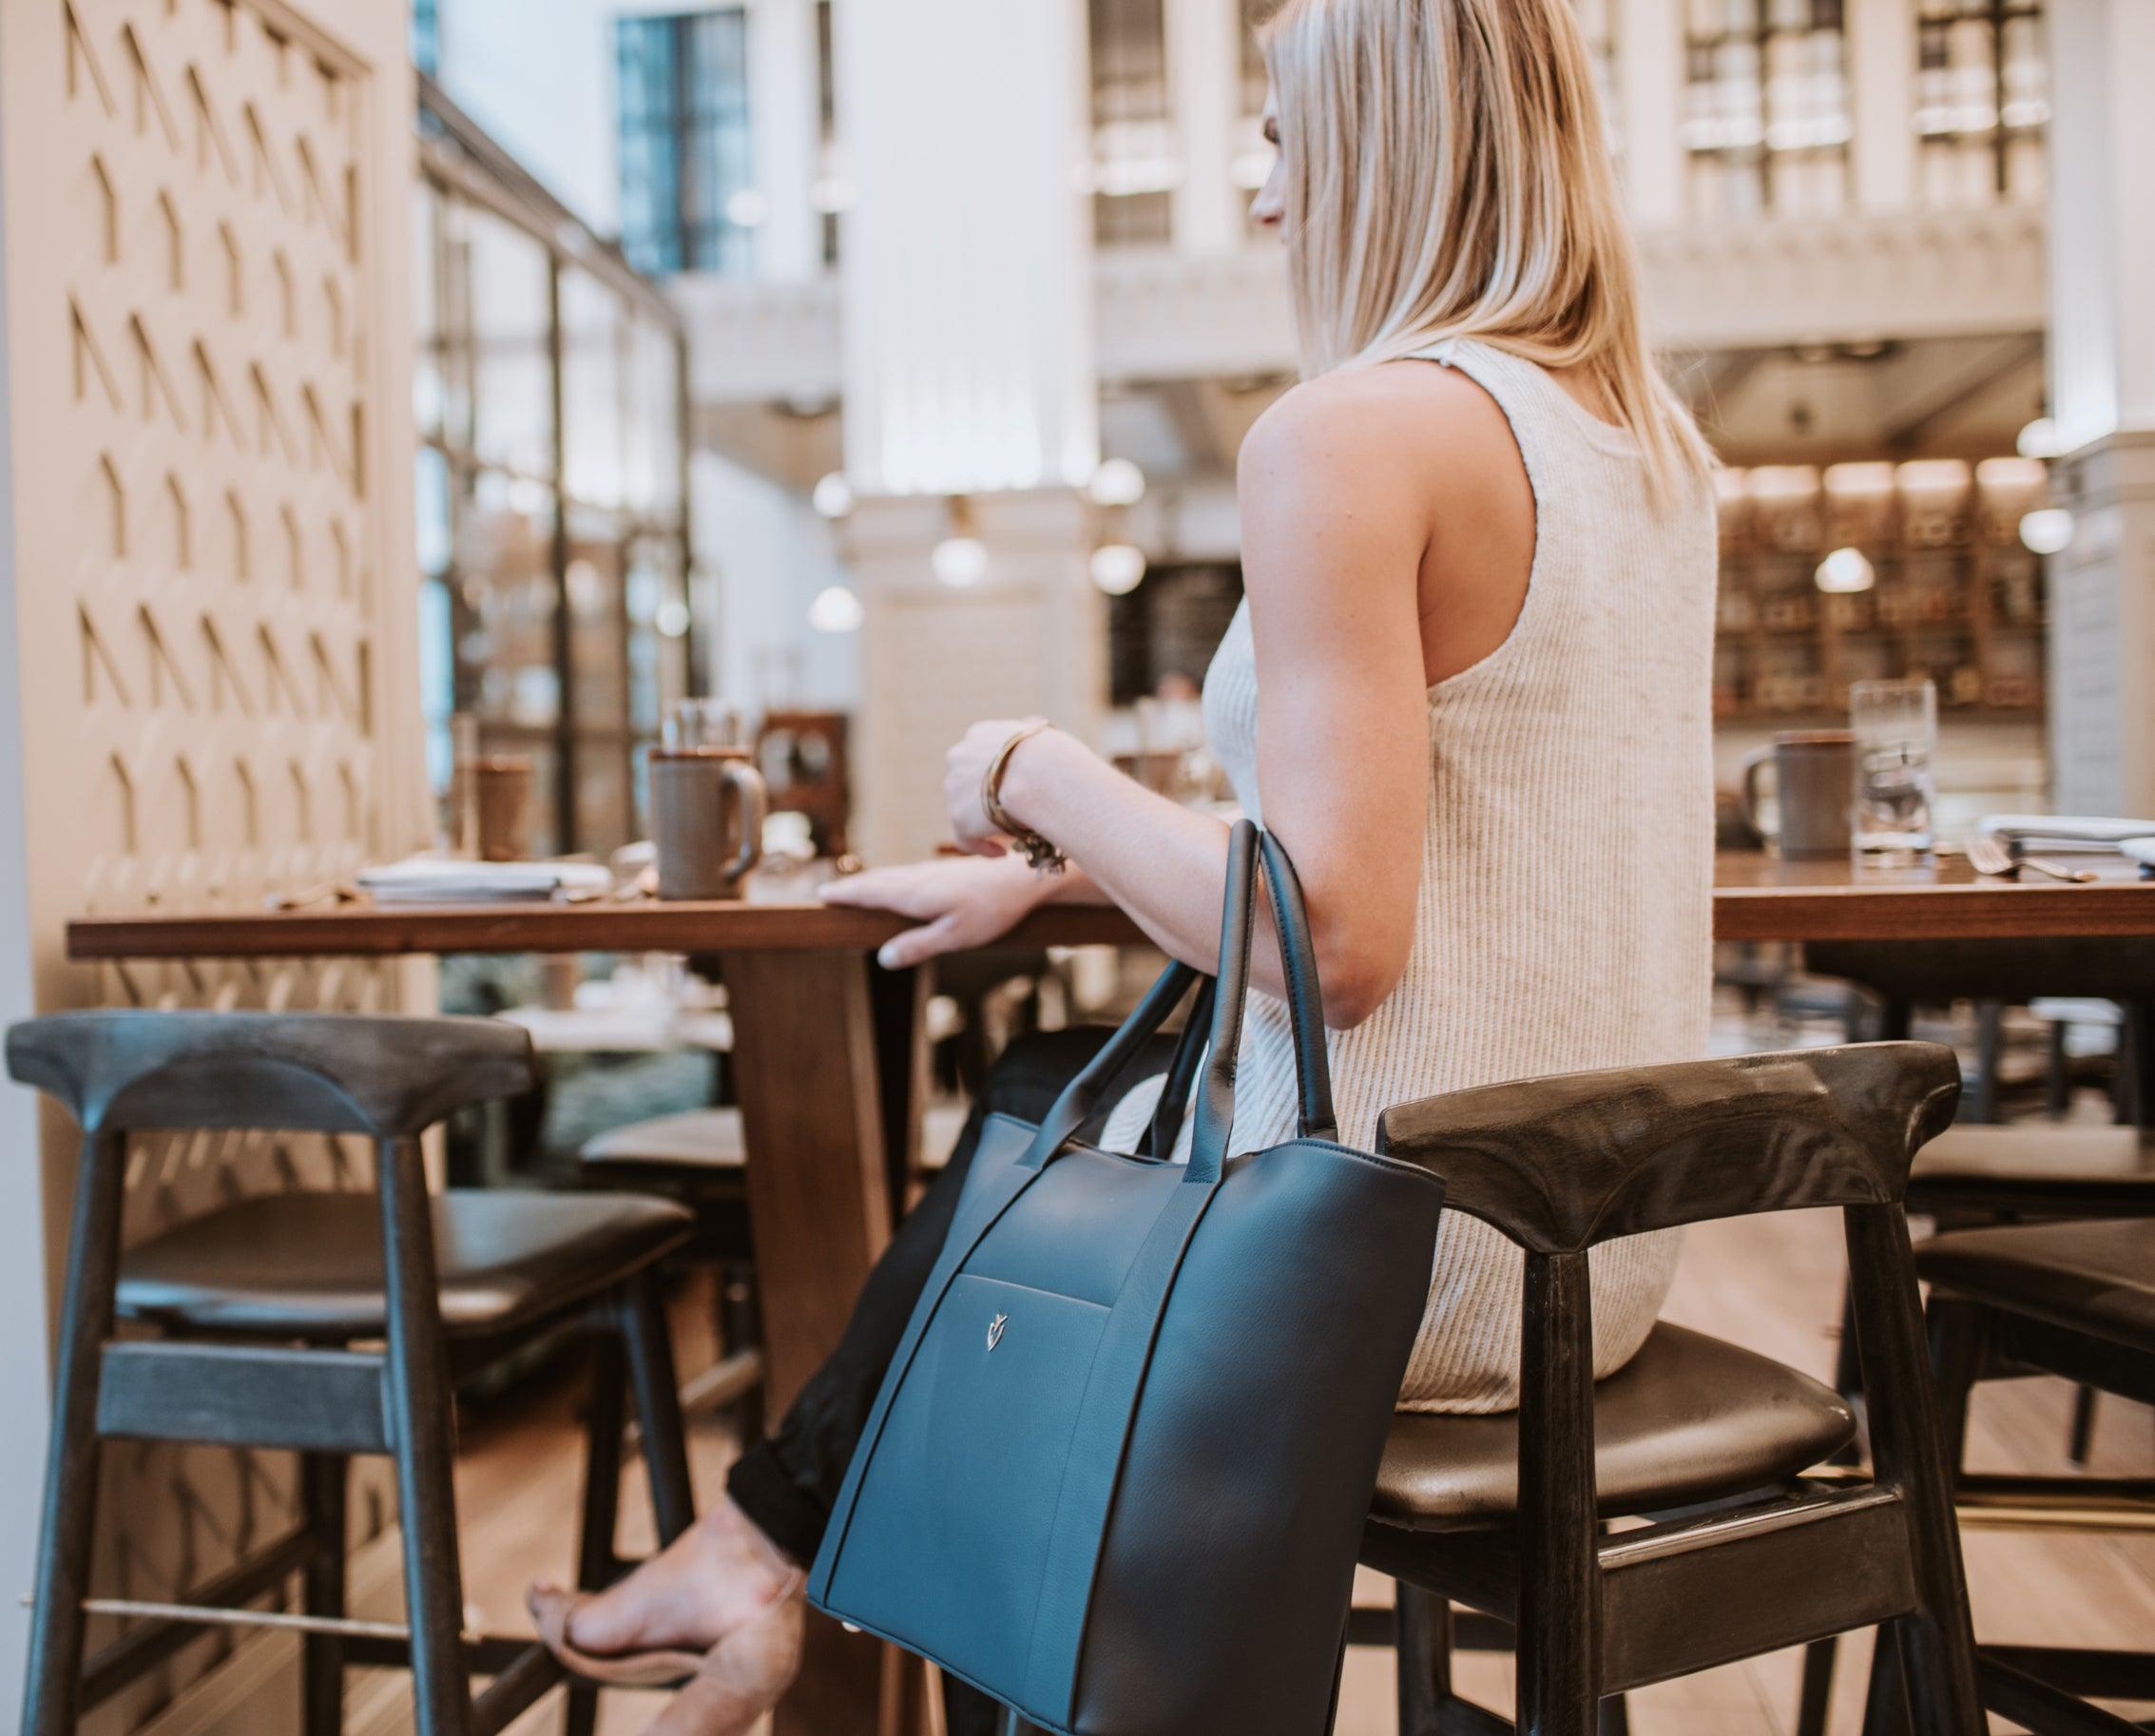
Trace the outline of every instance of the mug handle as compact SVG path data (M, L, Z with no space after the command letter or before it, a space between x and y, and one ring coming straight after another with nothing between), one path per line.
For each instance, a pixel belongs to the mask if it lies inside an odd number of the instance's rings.
M1759 774L1775 758L1775 748L1768 746L1754 751L1744 759L1740 784L1740 808L1745 823L1753 833L1762 840L1770 841L1774 835L1767 832L1759 819Z
M725 780L738 790L741 803L742 839L740 852L726 870L727 880L739 880L760 862L762 850L760 839L767 802L766 787L758 771L745 762L728 761L725 766Z

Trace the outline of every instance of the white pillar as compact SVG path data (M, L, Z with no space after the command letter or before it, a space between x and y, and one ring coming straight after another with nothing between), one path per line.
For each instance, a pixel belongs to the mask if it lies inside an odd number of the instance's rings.
M1168 0L1166 21L1171 108L1182 142L1183 175L1174 196L1174 240L1180 250L1196 253L1218 253L1235 248L1241 237L1241 210L1243 195L1232 183L1232 162L1241 106L1241 14L1236 0Z
M1857 0L1847 14L1846 62L1853 128L1852 154L1856 206L1866 211L1907 211L1916 203L1916 141L1914 126L1916 60L1916 20L1912 0Z
M820 141L816 0L755 0L748 16L749 101L754 183L767 204L755 249L758 276L778 280L797 280L818 275L821 268L821 225L811 202Z
M1080 0L835 0L840 112L858 190L842 246L846 468L859 494L954 493L1084 485L1098 462L1097 404L1091 337L1090 210L1078 180L1089 155L1087 57Z
M1683 10L1677 0L1623 0L1617 10L1616 79L1620 123L1624 131L1624 173L1626 197L1634 222L1645 227L1680 222L1686 213L1685 166L1678 130L1684 99L1684 52Z
M2054 102L2050 134L2050 297L2049 368L2051 412L2071 456L2057 471L2058 492L2076 520L2072 544L2050 563L2050 717L2056 800L2064 810L2113 814L2155 814L2155 232L2145 219L2155 203L2155 110L2144 88L2146 68L2155 65L2155 7L2143 0L2053 0L2049 20Z
M1079 188L1090 147L1087 51L1081 0L835 0L839 113L858 188L842 246L846 467L859 500L846 535L862 606L856 835L871 860L922 854L943 836L942 752L976 718L1043 713L1089 737L1106 700L1102 602L1087 577L1093 512L1080 492L1099 460L1089 203ZM985 578L962 591L936 583L929 555L951 531L950 496L968 497L988 559Z

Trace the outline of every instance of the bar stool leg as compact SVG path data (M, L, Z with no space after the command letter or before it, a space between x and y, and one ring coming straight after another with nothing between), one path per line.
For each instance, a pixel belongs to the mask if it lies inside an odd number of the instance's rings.
M595 1334L587 1421L586 1465L576 1584L581 1591L602 1590L613 1578L617 1564L614 1550L618 1514L626 1375L621 1340L613 1331ZM597 1719L599 1685L572 1677L564 1699L563 1736L592 1736Z
M681 1535L694 1520L694 1501L669 1329L654 1273L647 1271L631 1280L622 1299L620 1314L622 1341L626 1353L656 1517L658 1536L663 1547Z
M2004 1002L1987 999L1977 1005L1978 1051L1976 1090L1969 1119L1976 1123L1988 1125L2001 1122L2001 1072L2004 1049Z
M1876 1631L1876 1643L1862 1725L1862 1736L1909 1736L1908 1709L1904 1694L1895 1623L1880 1625Z
M23 1726L26 1736L73 1736L87 1622L80 1602L88 1593L100 1454L96 1414L101 1352L112 1329L124 1176L124 1143L119 1135L98 1134L86 1139L79 1165L63 1308L27 1668Z
M1805 1648L1800 1687L1796 1736L1825 1736L1833 1682L1838 1657L1838 1636L1815 1641Z
M431 1208L419 1144L410 1139L381 1143L378 1177L382 1206L388 1350L386 1397L393 1435L402 1533L416 1736L471 1736L471 1708L468 1663L462 1641L463 1603L452 1476L452 1398L441 1321Z
M1452 1626L1449 1601L1400 1581L1395 1587L1397 1727L1400 1736L1438 1736L1444 1709L1453 1697L1451 1675Z
M303 1607L308 1615L342 1617L346 1606L348 1461L337 1454L305 1454L299 1462L303 1514L313 1549L302 1577ZM303 1726L306 1736L340 1736L343 1725L344 1666L345 1648L339 1635L311 1632L303 1642Z
M2076 1389L2068 1447L2068 1459L2078 1468L2086 1469L2089 1458L2098 1403L2098 1393L2094 1387L2083 1384Z

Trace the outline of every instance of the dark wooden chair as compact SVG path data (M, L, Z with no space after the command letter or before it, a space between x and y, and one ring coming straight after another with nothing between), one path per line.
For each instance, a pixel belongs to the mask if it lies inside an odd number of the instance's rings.
M1393 1109L1382 1117L1379 1148L1424 1164L1447 1178L1447 1206L1489 1221L1525 1248L1521 1410L1508 1417L1402 1415L1394 1426L1362 1558L1399 1582L1400 1729L1413 1736L1509 1727L1453 1693L1449 1667L1452 1604L1510 1623L1517 1633L1518 1728L1541 1736L1588 1736L1606 1700L1627 1689L1867 1625L1888 1628L1913 1684L1923 1736L1973 1736L1983 1728L1957 1537L1902 1203L1913 1154L1952 1120L1960 1087L1955 1058L1938 1046L1895 1043L1578 1074L1467 1090ZM1625 1236L1723 1217L1820 1206L1843 1209L1876 1468L1868 1480L1808 1476L1853 1435L1850 1407L1824 1384L1735 1346L1664 1324L1626 1370L1594 1383L1588 1249Z
M2021 940L1811 942L1802 949L1805 971L1855 982L1882 1001L1880 1036L1890 1041L1907 1038L1914 1007L1970 1000L1991 1008L2046 997L2091 997L2116 1001L2126 1009L2119 1059L2118 1118L2155 1127L2155 1092L2140 1083L2155 1071L2155 940L2063 938ZM1986 1020L1983 1062L1971 1118L1987 1123L1998 1119L1994 1020Z
M1803 951L1806 970L1854 981L1882 999L1884 1038L1906 1038L1914 1006L1971 998L1987 1006L1975 1122L1998 1121L1996 1008L2046 996L2088 996L2118 1001L2125 1007L2115 1096L2117 1120L2155 1133L2155 941L2068 939L1811 943ZM2113 1151L2080 1129L2038 1122L2014 1125L1986 1141L1947 1137L1918 1159L1911 1178L1907 1206L1947 1228L2059 1217L2126 1217L2155 1214L2155 1176L2129 1173ZM2084 1462L2094 1417L2094 1390L2083 1387L2076 1401L2068 1452ZM1844 1348L1839 1386L1853 1391L1854 1360ZM1799 1726L1799 1736L1817 1736L1819 1722L1809 1717Z
M23 1725L29 1736L65 1736L84 1712L179 1649L200 1618L230 1620L300 1576L306 1736L339 1730L346 1667L409 1665L421 1736L491 1736L563 1678L550 1654L527 1641L466 1635L452 1483L453 1383L542 1334L579 1324L597 1334L578 1572L587 1587L612 1577L625 1383L633 1385L662 1539L691 1522L690 1484L655 1265L687 1235L685 1213L651 1199L428 1191L418 1136L456 1109L526 1091L533 1075L528 1036L486 1019L119 1011L64 1013L14 1025L6 1037L9 1073L64 1103L84 1131L67 1269ZM183 1612L91 1598L88 1583L101 1442L153 1438L298 1452L304 1514L292 1533L182 1597ZM293 1193L241 1200L121 1252L126 1139L132 1131L256 1129L364 1137L378 1150L376 1194ZM351 1622L344 1611L347 1459L362 1453L394 1458L403 1531L408 1628ZM147 1615L85 1664L86 1614ZM569 1694L566 1727L588 1736L596 1690L578 1683ZM155 1328L155 1336L116 1336L120 1319ZM492 1677L474 1701L471 1675Z
M1997 1226L1947 1234L1915 1248L1916 1270L1931 1285L1930 1321L1943 1433L1960 1501L1973 1508L2068 1509L2077 1528L2100 1530L2104 1515L2137 1532L2155 1514L2155 1485L2145 1478L1990 1475L1962 1472L1971 1391L1978 1381L2047 1372L2144 1403L2155 1403L2155 1223L2144 1219ZM1982 1688L1990 1708L2040 1736L2090 1736L2146 1728L2089 1705L2080 1696L2155 1701L2155 1654L2095 1649L1988 1645L1977 1651ZM1898 1684L1874 1675L1873 1730L1892 1727L1882 1702L1898 1698Z

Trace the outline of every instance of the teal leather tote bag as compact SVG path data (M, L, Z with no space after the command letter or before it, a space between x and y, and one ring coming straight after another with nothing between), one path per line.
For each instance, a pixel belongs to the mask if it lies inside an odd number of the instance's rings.
M876 1398L810 1577L810 1600L827 1613L914 1650L1062 1736L1318 1736L1329 1726L1356 1558L1397 1392L1426 1302L1443 1186L1426 1170L1340 1145L1335 1137L1318 985L1300 894L1284 850L1244 820L1232 833L1217 978L1174 965L1038 1126L990 1117L948 1240ZM1228 1159L1260 855L1285 965L1299 1073L1299 1135L1271 1148ZM1203 985L1143 1154L1110 1154L1086 1140L1121 1073L1192 987ZM1193 1087L1199 1100L1188 1165L1164 1162Z

